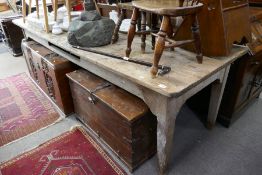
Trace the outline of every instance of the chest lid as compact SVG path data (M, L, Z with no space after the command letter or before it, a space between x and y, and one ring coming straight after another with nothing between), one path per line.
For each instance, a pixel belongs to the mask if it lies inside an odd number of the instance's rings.
M38 43L34 41L28 41L28 47L31 49L41 57L47 62L47 64L55 69L62 67L71 63L68 60L61 56L57 54L45 47Z
M77 70L66 75L70 78L69 79L83 88L87 91L87 92L89 96L91 92L94 92L93 95L113 110L130 122L132 122L138 119L142 116L146 114L149 110L147 106L142 100L126 91L112 84L110 85L112 86L106 86L109 82L87 71L80 69L82 70ZM92 105L94 104L89 104Z

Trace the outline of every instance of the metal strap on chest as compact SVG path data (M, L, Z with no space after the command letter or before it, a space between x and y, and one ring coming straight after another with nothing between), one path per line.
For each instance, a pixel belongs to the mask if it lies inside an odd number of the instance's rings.
M94 94L99 91L108 87L112 86L112 84L108 82L104 82L106 83L99 84L94 90L90 90L90 96L88 98L89 102L92 102L90 103L95 104L96 100Z

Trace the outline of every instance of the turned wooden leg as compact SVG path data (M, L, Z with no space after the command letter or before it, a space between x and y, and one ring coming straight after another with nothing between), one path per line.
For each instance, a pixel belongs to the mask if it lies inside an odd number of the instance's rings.
M138 13L137 24L137 31L141 32L139 31L141 31L141 15L142 14Z
M168 27L169 25L167 32L167 34L168 38L172 38L173 34L173 27L171 21L170 19L169 23ZM174 51L175 49L176 48L172 47L171 46L170 51ZM170 42L169 44L171 44Z
M179 0L179 7L183 7L183 5L185 0Z
M161 25L159 33L158 31L158 36L155 47L153 59L153 65L151 69L151 72L152 78L156 77L158 70L158 65L164 49L165 47L165 36L166 38L168 27L169 29L170 17L168 16L164 16Z
M146 12L141 12L141 52L144 53L145 53L146 41L145 43L146 39L146 32L145 34L146 30Z
M129 57L131 52L131 46L135 35L136 29L136 25L139 12L139 9L135 8L133 9L133 13L132 15L130 27L128 32L127 41L126 57Z
M57 14L58 4L58 0L54 0L54 21L57 21Z
M200 35L199 27L197 17L196 15L192 15L193 20L191 21L193 21L191 29L192 31L195 47L197 56L195 57L197 58L197 62L201 64L203 62L203 58L202 49Z
M37 17L39 20L39 5L38 0L36 0L36 7Z
M157 30L157 23L158 25L157 15L155 14L151 14L151 29L154 33L155 30ZM152 50L156 49L155 48L155 38L157 38L153 35L151 35L151 38Z
M93 0L93 2L95 5L96 10L102 17L101 12L101 11L97 4L96 0Z
M121 11L116 25L114 31L111 41L111 44L115 43L118 39L119 38L119 34L118 33L121 25L126 13L126 9L121 9Z

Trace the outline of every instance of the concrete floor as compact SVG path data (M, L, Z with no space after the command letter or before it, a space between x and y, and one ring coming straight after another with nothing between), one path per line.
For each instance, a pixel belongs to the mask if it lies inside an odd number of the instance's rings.
M19 73L26 72L27 72L26 62L25 61L23 57L23 56L18 57L14 57L7 51L6 46L5 48L1 42L0 44L0 78L6 78L4 77L15 75Z
M262 102L261 98L254 101L246 111L242 114L243 116L238 120L228 129L223 127L219 124L211 131L207 130L203 125L194 112L190 110L187 106L184 106L178 117L176 124L175 137L173 145L174 149L171 156L172 160L170 166L170 174L183 175L262 175ZM77 125L81 125L73 115L53 125L31 134L10 144L0 147L0 162L6 161L22 153L38 146L48 140L59 135ZM0 78L2 78L22 72L27 71L25 62L23 57L12 57L1 44L0 47ZM133 174L136 175L153 175L157 174L157 158L155 156L138 168ZM113 156L115 160L121 164L115 156ZM109 150L105 148L111 154Z

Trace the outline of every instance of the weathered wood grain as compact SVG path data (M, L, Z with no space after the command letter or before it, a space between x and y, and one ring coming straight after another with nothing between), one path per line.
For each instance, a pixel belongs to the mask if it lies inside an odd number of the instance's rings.
M86 60L104 68L109 71L120 75L124 78L132 81L142 86L153 90L166 96L178 96L189 89L202 81L212 74L214 74L227 65L232 63L234 60L247 53L247 49L238 47L233 49L231 55L227 57L210 58L206 57L203 58L203 64L198 64L195 60L195 54L178 48L176 48L175 52L169 51L164 52L160 64L168 65L172 68L171 72L163 77L159 76L155 79L152 79L149 72L150 68L119 60L117 60L107 57L72 48L67 41L67 34L64 34L57 36L51 34L47 34L43 32L28 26L27 23L22 23L22 19L12 21L16 24L27 31L51 43L76 55L80 57L80 60ZM120 34L119 40L116 44L93 48L97 50L122 56L125 56L126 39L126 35ZM140 49L140 38L136 37L133 42L134 42L133 46L136 47L129 57L140 59L146 61L151 61L153 57L153 52L150 47L146 48L145 54L141 54ZM151 41L145 41L149 43Z

